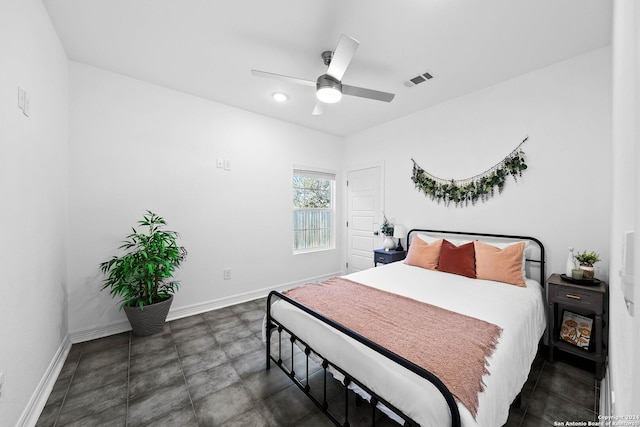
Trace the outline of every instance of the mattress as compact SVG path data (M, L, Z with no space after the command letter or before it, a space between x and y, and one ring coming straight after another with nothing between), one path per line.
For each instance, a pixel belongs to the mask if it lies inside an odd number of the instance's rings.
M486 389L479 394L479 408L475 419L462 404L458 403L462 426L467 427L485 426L490 427L505 425L510 405L526 381L546 324L543 288L538 282L527 278L525 288L497 282L476 279L425 269L398 262L344 276L350 280L421 301L483 320L500 326L503 330L494 353L487 359L489 374L482 377ZM449 410L441 394L431 383L356 341L287 303L276 299L271 308L272 317L329 360L349 373L422 426L440 427L451 423Z

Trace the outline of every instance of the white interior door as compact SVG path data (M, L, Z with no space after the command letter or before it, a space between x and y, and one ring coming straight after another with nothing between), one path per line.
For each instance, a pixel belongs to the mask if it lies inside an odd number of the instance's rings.
M378 240L377 233L379 229L381 206L381 166L349 171L347 175L347 194L348 200L347 213L348 269L349 273L367 269L373 267L373 250Z

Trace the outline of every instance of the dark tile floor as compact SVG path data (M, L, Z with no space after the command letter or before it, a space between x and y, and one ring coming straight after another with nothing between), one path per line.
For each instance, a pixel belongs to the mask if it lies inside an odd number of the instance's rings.
M276 367L266 371L264 348L261 330L266 300L261 299L169 322L162 333L142 338L126 333L73 345L48 401L36 426L137 426L250 426L333 426L296 386ZM547 426L556 421L580 421L596 419L599 390L593 372L574 366L574 361L557 361L551 365L540 356L534 363L529 380L523 390L521 407L511 409L507 426ZM370 412L366 404L358 407L349 403L350 411L356 411L356 419L351 425L369 425ZM332 407L344 402L344 391L330 380L329 398L336 402ZM311 384L322 381L323 371L311 369ZM376 426L396 425L378 414Z

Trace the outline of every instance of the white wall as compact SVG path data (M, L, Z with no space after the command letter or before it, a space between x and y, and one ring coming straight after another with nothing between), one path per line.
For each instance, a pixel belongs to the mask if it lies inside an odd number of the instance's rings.
M619 415L640 414L640 367L637 360L640 349L640 288L638 279L640 268L640 200L640 175L637 171L640 167L638 148L640 141L640 30L640 8L635 0L616 0L614 10L613 58L614 83L613 102L612 172L613 178L611 205L611 259L610 292L611 319L609 373L611 390L616 394L611 414ZM623 263L622 254L623 232L632 230L636 232L635 249L635 313L633 317L627 312L622 291L622 282L619 273ZM612 396L604 396L612 402Z
M13 426L25 422L23 414L38 400L34 393L41 379L51 373L50 368L68 331L66 315L66 259L65 255L67 202L68 65L66 56L40 0L12 0L0 2L0 124L0 223L2 227L2 244L0 248L0 287L2 294L0 301L0 373L4 373L4 382L0 399L0 426ZM26 90L30 101L30 117L25 117L17 105L19 85Z
M634 363L640 344L624 345L627 331L638 335L638 316L629 320L620 309L620 292L615 287L617 217L636 218L638 210L625 195L625 190L637 194L638 182L613 193L612 226L608 209L612 172L614 185L629 177L622 171L639 167L626 156L637 143L637 130L623 130L614 142L613 164L610 151L611 78L609 49L603 49L503 83L357 134L344 140L72 62L69 66L40 0L11 0L0 3L0 147L0 194L3 231L0 318L0 372L5 374L0 406L0 425L16 425L32 407L39 381L46 379L69 331L87 338L111 325L122 328L124 316L106 292L100 292L99 263L113 254L119 242L146 209L156 210L181 234L190 256L178 275L184 284L174 303L174 315L263 294L268 288L300 282L342 270L344 240L339 240L335 251L293 256L291 250L290 218L292 164L300 164L338 171L339 183L348 167L385 162L386 214L404 225L530 234L541 238L548 248L549 272L563 270L567 245L601 252L598 277L607 277L611 251L612 291L612 341L617 343L611 359L617 414L638 413L638 369L629 383L624 367ZM410 182L412 157L427 170L442 177L463 178L483 171L506 155L526 134L531 138L525 145L529 167L518 184L509 180L502 195L469 208L444 207L423 197ZM25 118L17 107L17 85L26 88L31 100L31 117ZM637 73L621 78L617 92L639 89ZM617 71L639 60L636 41L633 55L619 60ZM231 172L215 168L217 158L231 160ZM224 282L221 269L232 268L232 279ZM624 30L623 41L638 36L632 31ZM619 0L628 9L634 0ZM632 26L640 23L636 9ZM614 233L609 251L609 227ZM631 114L639 114L636 102Z
M564 272L568 247L598 251L603 261L596 265L598 277L607 279L609 258L609 192L611 183L610 144L611 87L610 48L605 48L528 74L347 137L346 165L385 162L385 213L397 222L412 227L531 235L540 239L547 248L548 272ZM463 179L483 172L504 158L527 134L530 138L524 145L528 168L516 183L510 177L502 194L474 206L460 207L439 205L417 190L411 180L413 159L427 171L441 178ZM423 96L429 96L428 86ZM418 87L406 90L423 90Z
M342 139L80 64L70 62L70 165L69 310L71 333L86 338L110 325L121 325L125 318L107 292L98 292L102 279L97 265L113 255L119 243L148 208L165 217L170 227L182 235L181 243L188 249L188 258L177 275L182 284L172 307L173 316L266 294L268 289L342 271L343 241L338 239L337 249L313 254L292 255L291 177L293 164L298 164L340 171L343 146ZM231 161L231 171L216 168L217 158ZM223 280L223 268L232 268L232 280Z

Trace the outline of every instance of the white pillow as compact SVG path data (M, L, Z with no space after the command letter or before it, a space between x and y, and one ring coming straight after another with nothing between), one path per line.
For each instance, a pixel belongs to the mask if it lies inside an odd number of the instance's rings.
M434 237L423 233L419 233L415 235L428 244L430 244L440 239L444 239L448 241L456 246L460 246L467 243L470 243L472 240L457 239L451 238L445 235L438 237Z
M435 238L432 236L423 233L419 233L414 236L419 238L428 244L430 244L439 239Z

